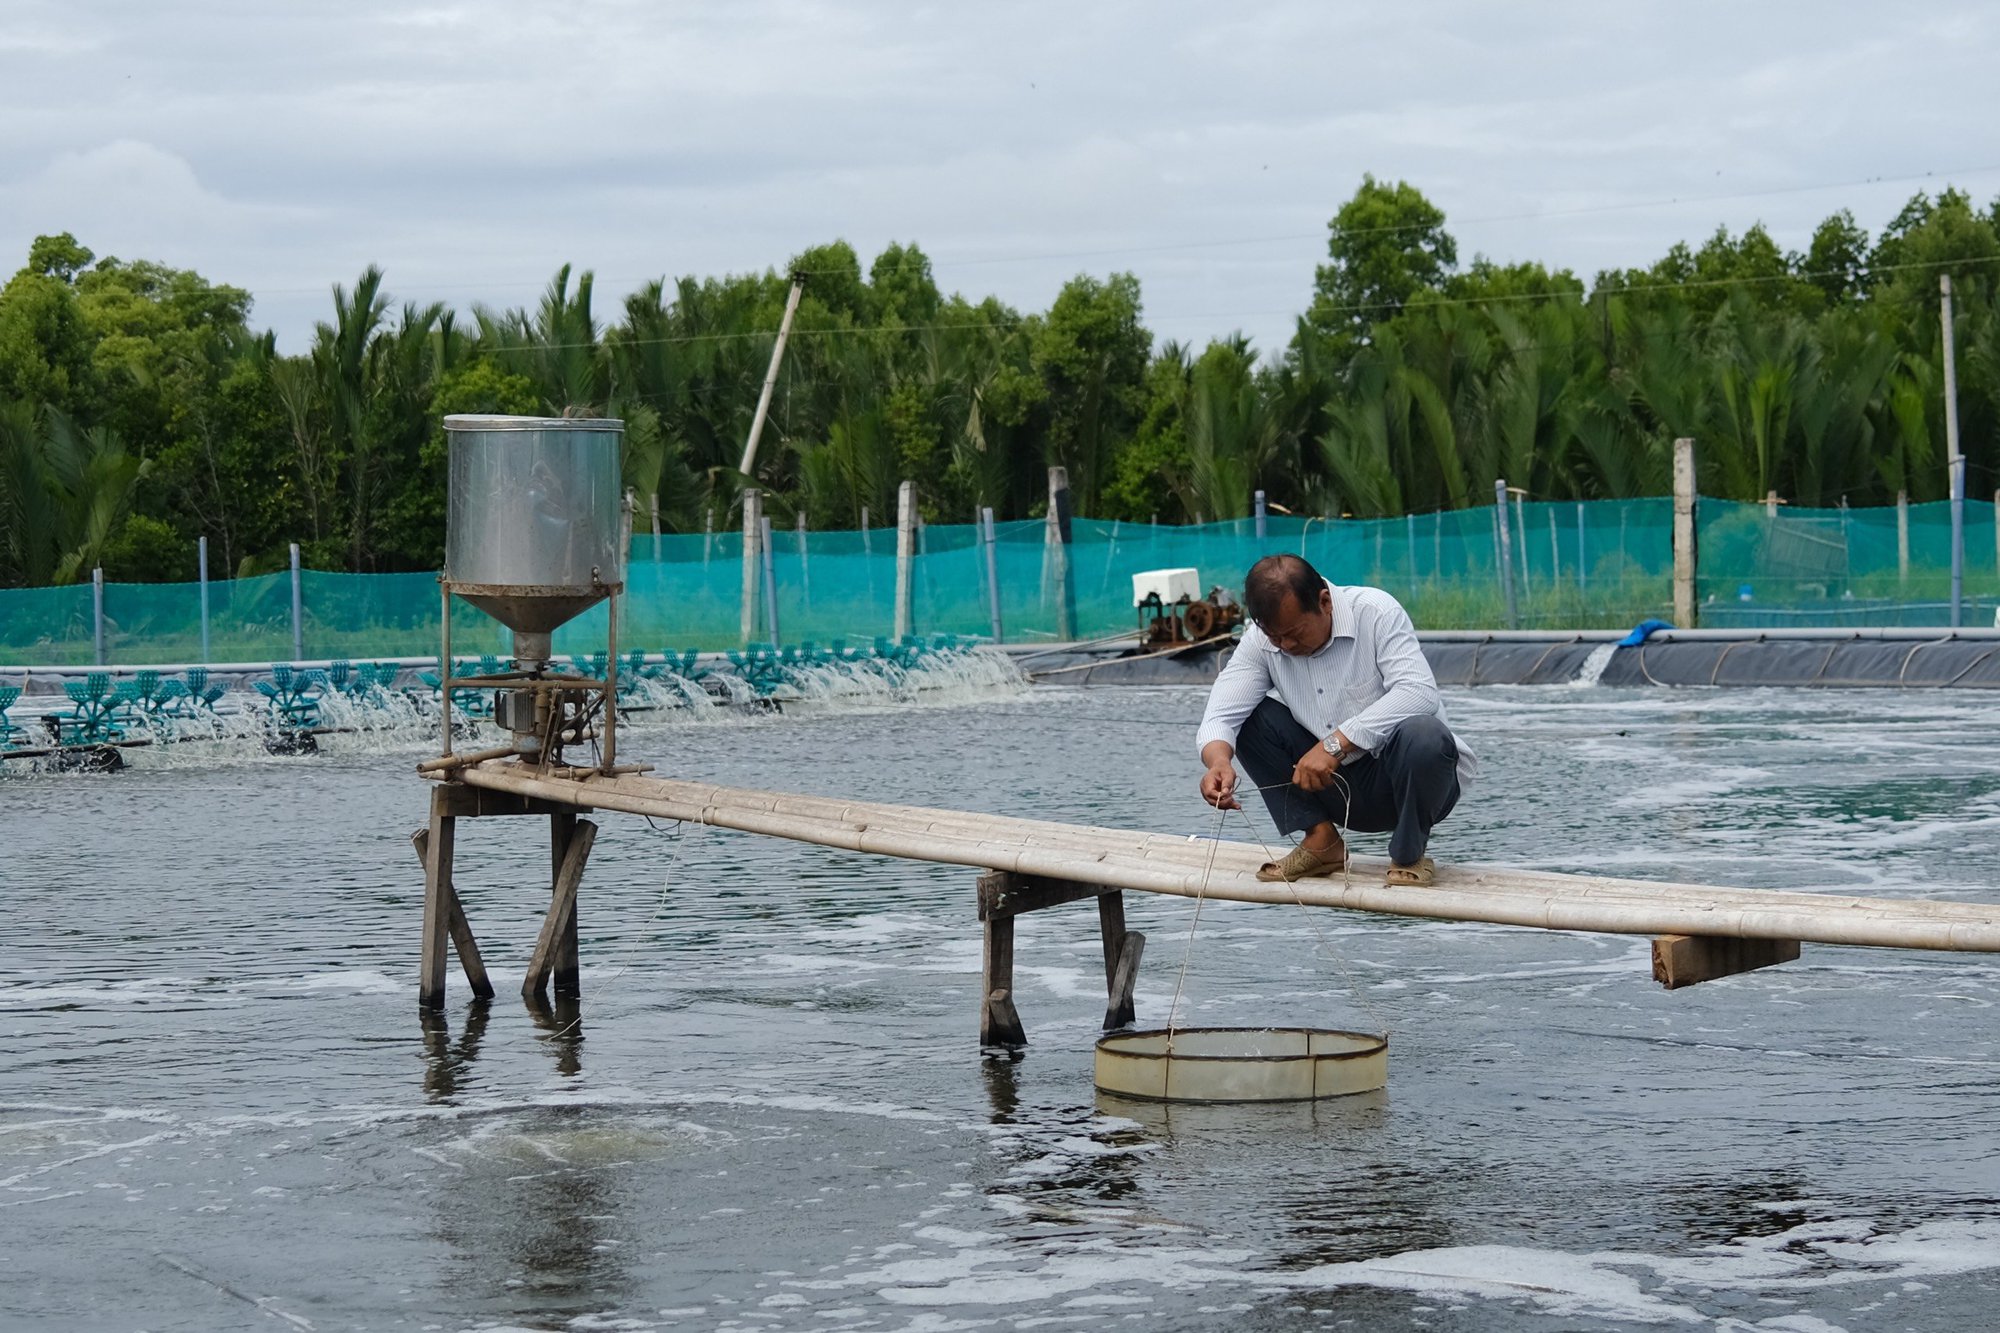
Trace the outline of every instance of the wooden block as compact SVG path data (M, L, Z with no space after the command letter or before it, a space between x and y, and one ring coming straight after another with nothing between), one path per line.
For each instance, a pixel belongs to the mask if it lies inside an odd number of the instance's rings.
M1018 1047L1026 1044L1024 1027L1013 1005L1010 991L1000 990L988 994L982 1013L981 1046Z
M1775 940L1704 936L1662 935L1652 941L1653 978L1670 990L1799 959L1802 948L1797 940Z
M1118 962L1110 984L1110 995L1103 1025L1104 1031L1115 1031L1132 1025L1135 1021L1134 990L1145 943L1144 934L1137 932L1128 932L1123 935L1118 954Z
M981 920L1010 916L1087 898L1096 898L1120 892L1115 887L1090 884L1044 876L1024 875L994 870L979 878L979 914Z
M567 807L551 801L457 783L441 783L434 790L446 806L446 813L454 817L467 817L554 814L569 811Z

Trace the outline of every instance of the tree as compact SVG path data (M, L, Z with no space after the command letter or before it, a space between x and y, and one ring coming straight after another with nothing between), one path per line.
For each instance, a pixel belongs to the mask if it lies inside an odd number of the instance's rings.
M1082 274L1066 283L1046 316L1030 333L1032 364L1043 381L1048 425L1046 463L1065 466L1080 512L1093 512L1116 443L1128 437L1144 405L1144 380L1152 337L1142 324L1139 280L1130 273L1115 273L1102 282Z
M1858 225L1850 211L1843 209L1821 222L1814 232L1804 262L1803 278L1821 290L1829 306L1839 305L1861 294L1865 287L1869 242L1867 232Z
M1457 262L1456 242L1444 228L1445 214L1408 183L1383 184L1365 174L1361 186L1329 223L1328 264L1318 267L1308 321L1319 334L1346 342L1365 342L1372 327L1394 317L1418 291L1438 288Z
M73 286L76 264L88 262L91 256L65 233L58 238L38 237L31 251L30 263L15 274L0 291L0 398L54 405L65 411L91 407L99 395L91 358L91 337Z

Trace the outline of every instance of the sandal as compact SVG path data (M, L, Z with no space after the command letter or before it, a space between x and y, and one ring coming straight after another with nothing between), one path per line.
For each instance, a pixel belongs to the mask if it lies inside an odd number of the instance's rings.
M1426 854L1414 865L1391 864L1385 875L1385 883L1390 886L1427 887L1434 885L1436 868L1433 858Z
M1327 877L1344 870L1347 863L1346 845L1340 844L1321 853L1300 844L1279 861L1264 863L1256 873L1257 880L1268 882L1290 882L1309 877Z

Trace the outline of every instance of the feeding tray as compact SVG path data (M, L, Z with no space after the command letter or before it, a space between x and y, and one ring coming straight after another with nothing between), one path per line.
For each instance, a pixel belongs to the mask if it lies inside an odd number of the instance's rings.
M1163 1102L1235 1103L1301 1101L1343 1096L1382 1089L1387 1079L1387 1037L1348 1031L1301 1028L1178 1028L1114 1034L1098 1040L1095 1061L1095 1085L1099 1091L1133 1099Z

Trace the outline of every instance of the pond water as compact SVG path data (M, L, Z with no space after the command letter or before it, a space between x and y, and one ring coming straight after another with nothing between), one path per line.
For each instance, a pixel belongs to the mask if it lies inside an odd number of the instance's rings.
M546 900L547 826L527 819L462 822L458 881L502 998L476 1006L456 973L442 1020L420 1022L413 983L422 883L407 837L422 819L421 738L376 737L310 760L189 751L117 776L1 777L0 1327L64 1329L1018 1329L1059 1327L1565 1329L1657 1324L1810 1332L1991 1327L2000 1269L2000 958L1807 947L1801 961L1671 994L1651 982L1646 941L1210 902L1191 940L1192 902L1127 894L1130 924L1148 935L1139 1021L1162 1022L1184 961L1183 1023L1357 1026L1391 1033L1388 1090L1313 1106L1165 1108L1100 1100L1091 1087L1091 1051L1104 1001L1095 914L1086 902L1021 920L1016 995L1031 1043L1019 1059L983 1056L975 1044L979 957L972 872L606 815L581 898L582 1005L537 1015L515 993ZM2000 701L1936 693L1547 689L1452 692L1448 706L1485 769L1433 845L1439 857L1690 881L2000 902ZM1048 689L633 730L620 746L671 775L1209 836L1191 744L1199 691Z

